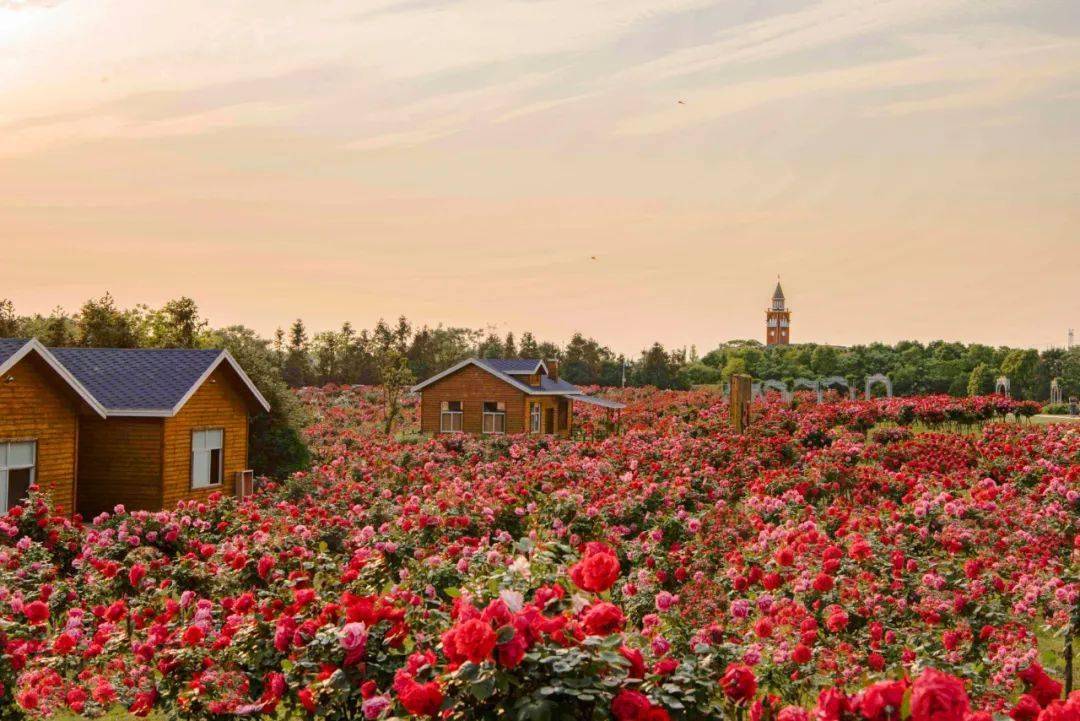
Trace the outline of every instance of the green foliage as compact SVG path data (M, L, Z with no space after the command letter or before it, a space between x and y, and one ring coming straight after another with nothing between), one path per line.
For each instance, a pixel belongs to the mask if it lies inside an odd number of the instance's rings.
M250 426L250 461L256 473L279 477L307 467L311 458L298 430L308 424L307 414L283 380L267 342L259 338L254 332L242 326L233 326L211 332L204 337L204 347L227 349L271 405L271 413L255 415Z
M721 371L700 361L686 366L682 371L687 383L691 385L697 385L714 384L720 382L722 375Z
M990 368L985 362L980 362L970 372L966 389L969 396L977 396L989 394L993 391L994 378Z

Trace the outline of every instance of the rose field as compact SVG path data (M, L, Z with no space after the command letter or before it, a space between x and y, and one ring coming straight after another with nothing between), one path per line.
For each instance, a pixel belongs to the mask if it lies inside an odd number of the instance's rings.
M725 399L715 391L621 390L606 393L628 404L618 434L592 437L600 419L576 408L586 435L574 441L541 436L421 437L410 401L401 434L384 435L379 389L326 387L299 391L313 419L305 434L318 463L241 501L226 497L161 513L123 511L80 522L56 515L39 494L0 521L0 719L112 714L199 719L265 715L270 718L616 719L620 721L721 718L742 721L987 721L994 715L1025 721L1080 721L1080 694L1064 688L1080 604L1080 425L1027 423L1034 407L999 397L928 397L757 405L747 433L732 433Z

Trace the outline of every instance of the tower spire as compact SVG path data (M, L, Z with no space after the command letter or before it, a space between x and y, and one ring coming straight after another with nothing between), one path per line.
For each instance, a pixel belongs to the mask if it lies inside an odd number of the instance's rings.
M767 311L766 345L786 345L790 342L789 338L790 328L790 311L786 306L786 301L780 280L779 273L772 299L771 307Z

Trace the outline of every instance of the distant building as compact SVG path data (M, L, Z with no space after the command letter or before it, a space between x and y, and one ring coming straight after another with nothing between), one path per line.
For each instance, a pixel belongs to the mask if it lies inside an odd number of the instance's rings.
M766 311L767 320L766 346L790 345L790 323L791 311L786 306L784 294L778 279L773 295L771 307Z
M574 419L573 402L596 405L611 411L618 411L623 405L612 401L583 394L579 388L558 377L558 362L538 359L482 359L471 357L413 387L413 391L421 395L421 431L427 433L520 434L526 433L568 436L572 433Z

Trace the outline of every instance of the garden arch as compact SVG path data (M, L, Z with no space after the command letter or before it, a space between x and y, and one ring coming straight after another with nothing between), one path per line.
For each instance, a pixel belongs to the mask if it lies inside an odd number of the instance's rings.
M790 400L790 396L786 384L778 380L771 379L763 381L760 385L759 390L763 398L769 389L779 392L780 396L786 402Z
M1002 375L997 378L995 382L995 394L1000 394L1010 398L1011 387L1009 377Z
M818 402L822 401L821 392L817 381L805 378L797 378L792 385L792 396L799 388L808 388L816 393Z
M835 386L843 386L846 391L850 399L854 400L854 388L848 382L846 378L839 376L832 376L824 379L819 382L819 387L818 394L819 402L822 400L823 392L829 388Z
M874 385L880 383L885 385L887 397L893 397L893 389L891 380L886 375L878 373L870 376L866 379L865 388L865 398L869 399L871 396L871 391Z
M1055 378L1051 381L1050 392L1050 403L1054 405L1063 403L1062 396L1062 392L1059 378Z

